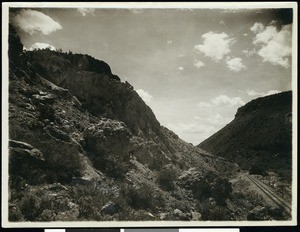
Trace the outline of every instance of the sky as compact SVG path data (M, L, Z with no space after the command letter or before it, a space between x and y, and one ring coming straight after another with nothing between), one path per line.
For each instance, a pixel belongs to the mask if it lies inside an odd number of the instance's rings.
M15 8L10 10L10 21L16 28L24 45L24 49L30 50L48 47L76 53L88 54L109 64L113 73L119 76L123 82L128 81L151 108L161 124L173 131L181 138L186 141L197 145L233 120L238 108L256 98L284 91L291 90L292 71L291 66L292 42L292 18L290 9L201 9L197 8L167 9L145 9L61 8Z

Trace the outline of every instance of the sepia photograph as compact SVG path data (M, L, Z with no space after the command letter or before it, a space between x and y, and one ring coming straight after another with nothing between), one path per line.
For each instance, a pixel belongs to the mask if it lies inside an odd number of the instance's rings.
M2 88L2 225L8 227L85 227L156 226L260 225L295 225L297 217L297 185L297 3L291 3L201 3L9 3L3 4L2 39L3 56Z

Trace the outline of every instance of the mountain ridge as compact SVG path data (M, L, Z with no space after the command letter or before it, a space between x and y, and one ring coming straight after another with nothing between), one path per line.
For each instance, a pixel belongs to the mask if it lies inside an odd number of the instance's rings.
M151 109L143 101L128 82L123 83L112 72L105 62L96 60L87 55L67 53L48 49L31 51L23 51L23 46L15 31L10 26L9 49L10 64L9 69L9 131L10 145L9 162L10 190L9 221L28 221L119 220L213 220L213 216L202 217L199 211L206 210L199 207L199 201L207 201L209 197L224 193L224 200L230 197L231 189L227 178L238 170L238 166L222 158L216 158L185 142L168 129L160 125ZM217 182L225 187L219 194L211 184ZM224 201L219 201L219 207L223 210L221 217L225 217L228 210L224 205ZM182 173L188 173L190 178L178 180ZM198 181L207 185L203 195ZM190 186L198 186L196 191Z
M219 131L198 145L198 147L211 152L216 155L221 156L238 163L243 168L248 169L252 166L259 166L266 171L283 172L282 174L291 179L292 145L292 91L287 91L280 93L255 99L248 103L244 106L239 108L235 116L235 119Z

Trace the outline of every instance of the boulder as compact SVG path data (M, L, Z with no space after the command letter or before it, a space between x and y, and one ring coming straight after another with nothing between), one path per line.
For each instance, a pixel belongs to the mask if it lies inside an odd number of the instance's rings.
M88 151L89 150L98 153L112 153L120 155L128 153L131 134L125 124L119 121L108 119L101 121L96 125L89 128L85 130L84 135L85 144Z
M48 93L43 93L45 94L35 94L31 97L33 97L33 101L37 103L49 104L53 104L54 102L54 96L52 94Z
M100 212L106 214L112 215L116 213L117 213L118 209L117 205L114 203L110 201L104 205L101 209Z
M20 186L23 180L31 184L36 184L40 183L44 181L44 173L43 169L45 166L45 160L42 152L28 144L24 142L11 140L9 143L11 145L9 148L9 174L12 180L12 184L16 186Z

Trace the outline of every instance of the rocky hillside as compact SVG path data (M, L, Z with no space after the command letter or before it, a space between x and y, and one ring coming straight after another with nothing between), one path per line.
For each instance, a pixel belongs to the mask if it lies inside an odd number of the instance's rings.
M9 209L9 221L17 221L126 220L238 220L231 215L225 201L231 197L232 189L227 179L238 171L238 165L220 157L216 157L183 141L174 133L160 125L152 111L143 101L130 84L121 82L119 77L113 74L110 68L105 62L97 60L87 55L67 53L47 49L32 51L22 51L23 46L15 30L10 25L9 38L9 151L9 185L10 190Z
M281 175L287 179L291 178L292 142L292 92L290 91L255 99L244 106L238 109L237 113L234 120L222 129L197 146L219 156L224 157L237 163L242 168L262 174L267 171L273 171Z

